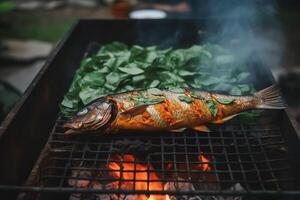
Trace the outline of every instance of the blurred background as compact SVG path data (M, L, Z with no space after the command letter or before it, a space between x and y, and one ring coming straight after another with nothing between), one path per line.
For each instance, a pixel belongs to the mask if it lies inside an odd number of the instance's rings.
M231 0L222 1L210 0L98 0L0 0L0 123L5 117L5 116L26 90L45 62L53 49L60 40L78 19L142 19L149 18L153 19L172 18L212 18L216 17L223 18L227 18L226 14L231 13L232 7L236 7L243 1ZM280 85L293 114L300 123L300 27L300 1L296 0L274 0L258 1L252 0L255 2L255 8L260 17L271 18L268 22L273 23L278 31L279 29L280 45L275 47L280 50L280 58L273 55L278 62L274 62L272 69L273 74ZM237 17L241 17L244 13L240 13Z

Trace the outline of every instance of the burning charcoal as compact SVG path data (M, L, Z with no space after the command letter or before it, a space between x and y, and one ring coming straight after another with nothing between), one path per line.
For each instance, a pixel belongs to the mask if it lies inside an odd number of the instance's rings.
M113 199L113 194L94 194L95 198L96 196L95 200L109 200ZM93 181L91 184L91 188L96 189L103 189L103 185L96 181Z
M185 180L179 177L178 180L178 182L167 182L164 187L165 190L172 191L194 191L195 189L192 183L188 182L183 182L187 180ZM191 199L187 196L185 195L183 196L178 197L176 196L170 196L170 199L173 200L187 200Z
M70 195L69 200L82 200L82 194L80 193L74 193Z
M240 191L238 192L242 191L246 191L245 190L240 183L236 183L236 184L229 188L229 190L234 191ZM238 196L234 197L230 196L224 199L227 200L241 200L243 199L242 196Z
M199 200L197 199L202 200L241 200L243 199L242 196L230 196L226 197L218 196L199 196L195 199L190 198L189 200ZM236 184L229 188L228 189L228 190L233 191L244 191L244 189L241 185L240 183L236 183Z
M72 194L69 199L70 200L117 200L121 199L116 195L112 194L99 194L95 193L85 194L79 194L75 193L77 194ZM98 189L100 190L104 188L103 185L96 181L93 181L90 185L91 188L94 189ZM123 197L122 199L124 199Z
M140 195L127 195L124 200L139 200L142 198L138 197L142 195Z
M71 177L77 178L75 179L70 178L68 181L68 183L70 186L82 188L87 188L90 183L90 180L85 179L88 178L89 178L93 175L92 174L90 171L82 170L73 170L72 173ZM81 179L83 180L80 180Z
M174 191L180 190L181 191L191 191L195 190L195 189L192 183L189 182L179 177L178 180L178 182L170 182L166 183L165 188L165 190Z

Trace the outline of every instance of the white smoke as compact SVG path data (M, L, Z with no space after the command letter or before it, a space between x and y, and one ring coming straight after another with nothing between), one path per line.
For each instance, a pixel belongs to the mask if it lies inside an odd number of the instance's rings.
M271 67L275 67L280 66L284 49L284 44L280 24L278 20L278 12L277 5L275 0L266 1L250 0L241 1L239 0L228 0L224 1L216 0L206 1L206 6L208 17L207 27L211 30L217 30L217 34L209 38L225 47L231 49L235 55L241 59L248 59L253 55L258 56L261 61Z

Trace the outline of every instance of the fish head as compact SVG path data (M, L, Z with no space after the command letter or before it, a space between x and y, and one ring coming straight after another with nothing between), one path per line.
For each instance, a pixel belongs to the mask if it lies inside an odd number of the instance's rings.
M116 117L117 111L116 103L113 101L109 99L100 99L95 101L94 101L89 104L80 110L66 122L63 126L65 130L65 135L72 135L89 132L98 132L105 131L110 125L113 122Z

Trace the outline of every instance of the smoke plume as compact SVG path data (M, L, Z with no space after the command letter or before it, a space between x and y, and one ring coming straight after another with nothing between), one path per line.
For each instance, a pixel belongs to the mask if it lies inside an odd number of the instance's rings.
M243 60L248 59L253 55L258 56L261 61L271 67L277 67L281 64L284 45L280 24L278 20L278 8L275 0L266 1L252 0L247 1L233 0L219 1L221 0L212 0L208 1L205 1L205 8L208 18L207 25L208 29L217 32L208 39L217 43L218 43L227 48L232 50L236 56Z

